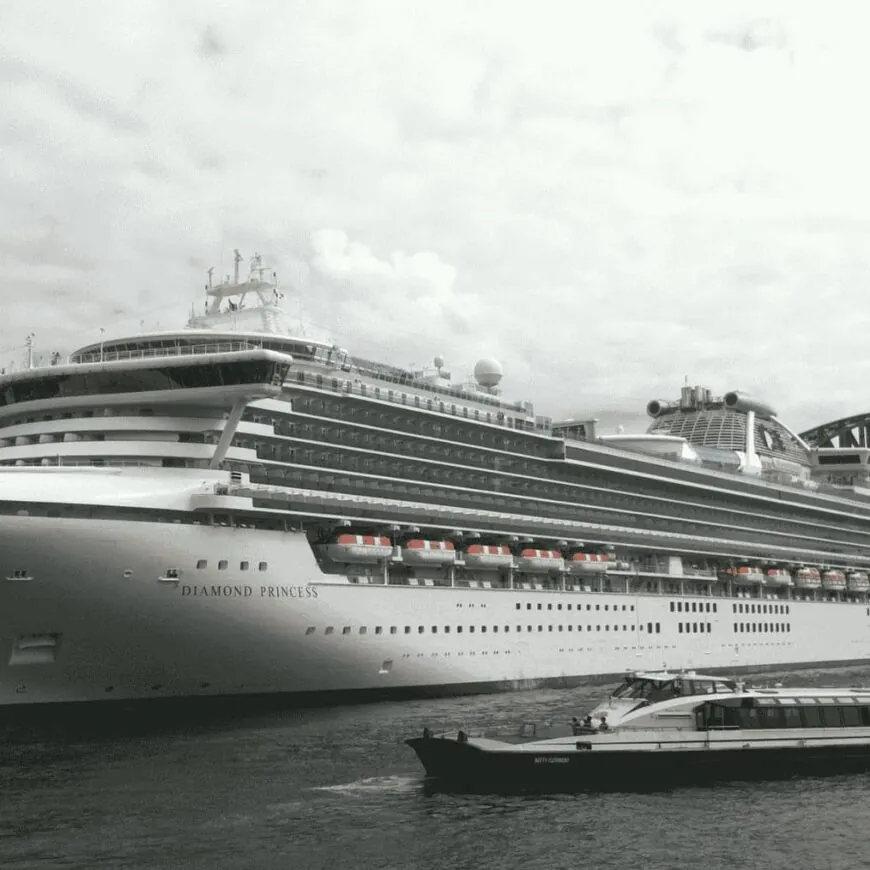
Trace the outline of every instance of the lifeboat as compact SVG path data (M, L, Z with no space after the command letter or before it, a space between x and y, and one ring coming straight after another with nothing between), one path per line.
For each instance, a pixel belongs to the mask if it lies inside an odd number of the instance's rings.
M571 555L567 562L568 571L573 574L599 574L607 571L610 566L610 556L606 553L577 552Z
M467 566L482 569L493 570L513 566L513 557L509 547L505 546L473 544L467 547L464 553L464 560Z
M844 591L847 587L845 574L841 571L832 569L822 572L821 579L822 587L828 591Z
M518 568L521 572L534 573L550 573L564 571L565 564L560 552L556 550L547 550L527 548L522 550L517 560Z
M847 589L851 592L867 592L870 588L870 579L866 573L862 572L851 572L847 574Z
M758 566L746 565L735 567L732 576L733 581L739 585L744 585L748 586L755 585L764 585L765 581L765 575Z
M456 554L454 545L451 541L414 539L405 542L402 548L402 558L406 563L435 565L452 564L455 560Z
M799 568L794 575L795 587L802 589L819 589L821 586L821 579L819 571L814 568Z
M765 573L767 584L773 586L791 586L793 581L790 573L787 569L781 568L769 568Z
M390 540L386 537L358 535L354 534L341 534L335 541L327 546L327 552L330 558L337 562L346 563L373 563L387 559L392 556L393 550Z

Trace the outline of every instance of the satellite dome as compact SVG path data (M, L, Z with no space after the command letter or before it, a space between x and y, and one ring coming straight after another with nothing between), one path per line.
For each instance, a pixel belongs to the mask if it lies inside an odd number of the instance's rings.
M444 356L439 355L434 358L434 365L439 369L443 367L445 363Z
M497 360L490 358L485 358L480 360L475 364L473 372L475 379L481 386L488 387L493 387L499 384L503 376L503 367Z

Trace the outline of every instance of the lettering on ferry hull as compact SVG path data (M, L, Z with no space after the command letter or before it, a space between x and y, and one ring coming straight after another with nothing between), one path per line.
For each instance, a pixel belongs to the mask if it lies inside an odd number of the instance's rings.
M181 590L182 597L204 597L247 598L254 597L280 599L291 599L318 598L318 588L307 586L277 586L273 585L254 587L247 585L182 585Z

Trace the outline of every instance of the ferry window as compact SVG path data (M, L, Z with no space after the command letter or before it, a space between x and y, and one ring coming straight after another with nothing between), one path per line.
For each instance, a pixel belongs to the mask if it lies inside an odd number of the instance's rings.
M609 610L609 605L605 604L604 606L604 610L607 611Z
M367 627L363 626L362 625L359 629L359 635L363 635L367 634Z
M207 560L203 559L201 559L197 561L196 568L199 569L203 569L207 568Z
M487 631L487 627L485 626L481 626L481 631L482 633L486 633Z
M562 605L561 603L557 605L557 610L562 610Z
M474 633L475 631L475 626L471 625L473 626L469 626L469 631L470 633Z
M521 609L521 605L520 603L516 603L516 610L520 610Z
M241 562L240 563L240 570L245 571L249 570L249 562L247 561L243 561Z
M305 631L306 636L314 634L316 630L314 626L310 626L306 628L306 633Z
M709 633L710 633L711 629L711 625L710 623L706 623L706 632Z
M342 629L342 634L345 635L349 635L351 630L349 626L344 626Z
M406 634L410 634L411 632L411 627L409 626L405 626L404 629L404 633Z
M431 632L433 633L437 633L438 631L438 630L437 626L432 626L431 628Z
M862 720L862 724L866 726L870 725L870 707L866 706L859 707Z
M822 721L819 707L807 706L801 709L804 726L809 728L818 727L822 727Z
M845 707L840 707L840 711L843 725L847 727L853 727L861 725L861 716L858 708L853 706Z
M381 626L376 626L375 630L375 634L379 635L382 634L383 629L382 628Z
M670 611L673 612L675 611L675 604L674 602L670 602Z
M683 633L683 623L681 622L679 623L678 624L678 633Z
M833 705L823 705L818 708L821 715L822 722L824 727L838 727L841 725L840 714L840 708Z
M493 632L497 632L496 633L499 631L499 627L496 625L494 625L493 628Z
M600 605L598 604L595 605L595 610L598 611L600 610Z
M226 570L228 566L228 564L227 560L220 560L218 564L218 570Z
M462 626L458 626L457 629L457 633L461 633L463 632L463 628Z
M510 630L509 624L504 626L504 631L507 632L511 631Z
M424 626L418 626L418 634L420 634L424 633Z
M693 633L697 633L698 630L697 625L699 624L695 623L692 623L692 631Z
M634 608L635 609L634 605L630 605L630 612L634 612Z
M755 729L759 727L759 712L758 708L752 707L741 708L739 713L740 721L740 727L744 729Z
M390 629L390 634L396 634L397 632L397 627L395 626L391 626Z
M542 610L542 605L543 604L539 603L537 605L537 610Z
M601 630L601 626L600 625L596 625L596 631L600 631Z
M267 562L263 561L261 562L260 562L258 567L260 572L261 571L266 571L268 567L268 566Z
M658 622L656 622L655 627L655 631L656 633L660 633L660 623Z
M568 603L570 604L567 604L567 610L571 611L572 609L572 604Z
M543 628L543 626L542 625L538 625L538 632L542 632Z
M527 603L526 609L531 611L532 607L531 603Z
M551 611L552 609L552 604L550 603L547 605L547 609Z
M653 625L650 621L648 624L647 622L647 629L648 633L652 633L653 631Z
M334 627L332 626L327 626L325 629L325 633L326 635L330 635L334 633Z
M777 728L782 727L782 718L783 710L779 707L771 706L769 707L762 707L758 709L759 717L759 726L765 728Z
M573 630L573 627L570 623L567 627L567 629L569 632Z
M677 602L677 610L678 612L682 612L682 602Z

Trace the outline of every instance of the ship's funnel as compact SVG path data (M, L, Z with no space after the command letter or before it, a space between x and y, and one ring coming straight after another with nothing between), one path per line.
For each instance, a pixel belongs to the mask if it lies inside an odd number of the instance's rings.
M677 405L663 400L651 400L648 404L646 409L649 416L656 418L670 411L676 410Z
M771 418L776 416L776 412L769 406L763 403L753 399L749 396L738 391L732 391L725 394L724 399L724 403L727 408L737 411L747 412L752 411L761 418Z

